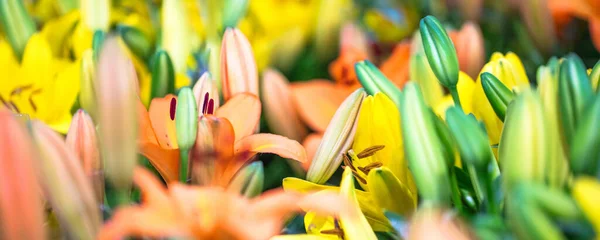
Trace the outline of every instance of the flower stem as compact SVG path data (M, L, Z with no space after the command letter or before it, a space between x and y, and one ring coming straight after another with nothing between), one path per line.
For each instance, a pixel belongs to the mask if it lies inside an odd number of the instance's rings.
M454 169L451 169L450 177L452 190L452 199L454 204L458 211L458 212L462 212L463 210L462 199L461 201L460 193L456 176Z
M453 99L455 106L456 106L462 109L461 103L460 100L458 93L458 91L456 87L453 87L449 88L450 93Z
M181 183L187 183L188 177L189 156L188 152L189 151L181 149L183 150L180 151L180 167L179 178Z

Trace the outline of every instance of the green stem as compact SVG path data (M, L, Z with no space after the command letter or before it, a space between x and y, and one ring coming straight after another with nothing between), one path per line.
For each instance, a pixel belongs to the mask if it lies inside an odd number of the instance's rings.
M462 212L463 210L462 199L461 201L460 193L457 180L455 171L452 168L451 173L451 177L452 197L454 204L459 212Z
M129 190L127 189L118 189L108 185L110 185L107 181L105 190L106 198L106 202L110 209L114 209L119 206L128 205L130 201L129 196Z
M498 208L495 203L495 192L493 186L493 181L490 175L486 173L482 176L486 190L486 198L490 214L497 214L498 212Z
M450 93L453 99L455 106L456 106L462 109L462 108L459 97L458 92L456 87L452 87L450 88L449 89Z
M180 182L186 184L188 181L188 173L189 159L189 155L187 150L183 150L183 148L180 152L180 169L179 176Z

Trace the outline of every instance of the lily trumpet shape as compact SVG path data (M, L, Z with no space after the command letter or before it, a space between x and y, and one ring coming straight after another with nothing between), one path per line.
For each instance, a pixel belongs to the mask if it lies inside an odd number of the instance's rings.
M395 104L384 93L377 93L373 96L367 96L363 102L358 120L352 151L357 154L349 154L352 158L346 158L346 167L351 169L362 187L377 196L380 190L392 187L391 192L400 196L395 195L398 203L381 207L401 214L408 215L416 208L417 198L417 190L404 155L400 123L400 114ZM376 200L383 199L375 197Z
M206 160L216 168L203 169L214 175L204 183L225 187L239 170L257 153L272 153L301 162L306 161L306 152L299 143L281 136L272 134L253 134L254 130L259 123L261 107L259 98L249 93L240 93L233 97L222 106L215 110L215 115L207 114L199 118L197 138L191 149L190 169L194 169L196 162ZM138 140L141 153L146 156L159 172L166 182L170 183L177 180L179 175L179 147L176 143L175 128L177 99L172 95L162 99L154 99L150 106L150 112L144 111L142 103L138 103L138 108L141 112L138 118L143 129ZM196 170L191 170L193 176ZM215 154L214 158L209 158Z
M287 216L292 213L305 211L314 211L326 215L346 215L356 213L351 211L354 203L335 193L321 193L304 194L275 190L265 193L255 199L248 199L219 187L206 187L188 186L178 183L174 183L167 189L150 173L138 167L134 172L134 183L141 189L143 200L142 205L122 208L117 211L111 220L106 223L100 233L97 239L119 239L128 236L151 237L179 237L201 239L267 239L278 234L281 230Z

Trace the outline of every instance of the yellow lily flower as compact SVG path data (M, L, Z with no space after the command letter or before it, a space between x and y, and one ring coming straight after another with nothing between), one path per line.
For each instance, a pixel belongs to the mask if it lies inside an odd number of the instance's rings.
M355 193L359 206L370 225L375 231L391 231L392 229L390 223L384 215L381 209L377 205L369 192L355 189ZM283 179L282 185L285 191L294 191L304 193L327 190L328 191L340 191L340 187L334 186L316 184L302 179L291 177ZM304 225L308 227L308 226L316 223L312 222Z
M404 158L400 121L400 115L394 103L384 93L377 93L373 96L368 96L363 102L359 117L355 139L353 145L353 151L359 153L355 155L350 153L352 160L346 159L345 163L359 181L362 188L371 192L376 196L389 187L398 187L392 190L396 202L392 204L381 202L382 198L376 197L376 202L382 207L403 214L408 214L416 208L417 200L417 189ZM381 177L385 177L386 181L378 181ZM370 173L377 169L376 174ZM376 182L367 181L372 179Z
M490 61L484 65L480 73L488 72L494 75L510 89L514 89L518 90L529 86L529 81L522 63L519 57L515 54L511 52L507 53L506 55L496 52L491 57ZM476 83L477 84L473 92L472 108L474 114L478 120L482 120L486 128L488 136L492 145L498 144L500 137L503 125L502 121L498 118L488 100L487 99L482 86L480 77L478 77Z
M350 204L341 206L343 210L339 214L339 220L329 216L318 215L313 212L308 212L305 217L305 227L308 234L296 235L279 236L270 239L285 239L289 240L298 239L340 239L355 240L378 239L373 231L378 229L370 226L372 223L362 207L361 200L365 199L364 192L355 189L354 182L354 176L350 168L346 168L343 174L339 189L340 194L348 198ZM320 191L326 192L333 191L338 187L317 185L309 182L306 183L313 186L303 186L310 188L325 188ZM306 191L311 192L319 189L305 189L293 189L298 190L302 193ZM287 192L289 190L286 186L286 179L294 179L292 178L286 178L284 181L284 188ZM299 181L305 182L305 180L296 179Z
M572 192L574 198L577 202L587 218L592 224L595 230L596 234L600 233L600 205L597 204L600 202L600 182L590 177L582 177L575 180Z
M79 88L80 71L79 62L74 63L54 57L50 45L41 33L35 33L29 40L24 52L22 61L20 64L12 53L10 45L5 40L0 40L0 62L5 70L2 77L5 81L0 86L0 100L3 105L15 112L27 114L32 118L38 119L44 122L55 130L63 134L67 132L71 121L71 115L70 110L76 99Z
M476 84L469 75L461 71L459 74L459 80L457 86L460 101L462 105L463 110L466 114L473 113L473 94ZM441 118L445 120L445 113L448 108L454 106L454 102L450 94L447 94L441 101L436 104L432 106L436 114ZM487 97L483 100L487 101Z

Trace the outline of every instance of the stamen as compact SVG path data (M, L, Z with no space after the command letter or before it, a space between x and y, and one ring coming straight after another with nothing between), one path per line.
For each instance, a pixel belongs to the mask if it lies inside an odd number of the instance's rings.
M215 100L211 99L209 101L208 107L207 114L214 114L214 101Z
M205 93L204 98L202 109L202 113L205 114L207 114L207 106L209 98L209 93L207 93L209 92Z
M365 158L374 155L377 151L381 150L386 146L382 145L377 145L366 148L357 155L358 158Z
M24 91L32 88L32 85L26 85L24 86L15 88L11 93L10 95L13 96L19 94Z
M320 233L323 234L335 235L343 239L344 233L342 229L330 229L326 230L321 230Z
M170 119L173 120L175 119L176 105L176 98L172 98L170 104Z
M343 156L343 161L345 165L349 167L353 170L356 170L352 163L350 159L347 155L348 154L342 154Z
M371 163L364 167L368 170L376 168L383 166L384 165L380 162L373 162Z
M12 107L13 110L18 113L21 113L19 109L14 102L10 101L9 103Z
M0 96L0 102L6 106L8 108L10 108L9 104L6 102L2 96Z

